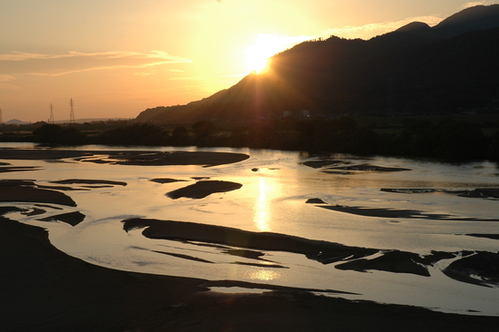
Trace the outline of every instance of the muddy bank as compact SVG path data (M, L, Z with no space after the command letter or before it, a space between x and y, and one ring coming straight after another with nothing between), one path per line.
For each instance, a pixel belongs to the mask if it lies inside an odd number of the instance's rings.
M42 167L30 166L0 166L0 173L14 172L27 171L34 171L42 169L40 168Z
M396 193L409 194L420 194L443 193L457 196L461 197L478 198L495 199L499 198L499 188L478 188L471 190L455 190L432 188L419 188L415 189L405 188L398 189L394 188L381 188L380 190L384 192Z
M385 208L372 208L353 206L331 205L325 205L321 204L316 206L318 207L339 212L347 213L361 216L387 218L410 218L434 220L464 221L476 221L495 222L499 222L499 219L472 218L455 216L456 215L444 214L428 213L423 211Z
M80 179L69 179L67 180L53 181L50 183L61 184L94 184L94 186L73 187L69 186L53 186L39 185L33 180L0 180L0 202L19 202L42 203L47 203L64 205L74 207L78 206L75 201L69 196L61 192L62 191L85 190L103 188L102 184L106 187L119 185L120 186L127 186L126 182L102 180Z
M477 252L470 253L462 258L453 262L447 267L443 271L447 276L456 280L473 284L490 287L499 285L499 253L495 253L479 251Z
M156 178L149 180L149 181L157 183L164 184L178 182L187 181L185 180L176 179L170 178Z
M341 331L381 330L386 331L471 331L479 327L481 331L495 331L499 322L499 317L487 317L446 314L409 306L384 305L366 301L354 301L314 295L306 290L233 281L212 281L135 273L113 270L94 266L60 252L50 245L45 230L0 218L0 263L7 273L0 274L0 315L2 319L2 329L13 332L84 331L110 332L135 331L151 332L156 331L325 331L333 329ZM244 287L273 290L258 294L231 294L208 291L209 287Z
M72 226L76 226L84 220L86 216L80 212L76 211L78 212L72 212L61 214L56 215L40 219L37 220L41 221L61 221L66 223ZM44 213L45 211L41 212Z
M466 234L466 235L474 237L486 238L490 239L499 240L499 234L479 234L473 233L471 234Z
M76 207L76 203L68 196L58 191L37 188L36 184L30 180L0 180L0 202L24 202L51 203Z
M145 151L147 152L133 151L122 151L124 152L110 153L107 160L110 163L122 165L178 165L199 165L204 167L208 167L239 162L247 159L250 157L246 154L234 153L212 152L187 152L181 151L165 152Z
M329 167L328 170L338 170L359 171L380 172L393 172L408 171L412 170L407 168L393 167L386 167L367 164L357 164L359 165L337 166L333 167Z
M242 184L232 182L224 181L208 181L200 181L194 184L172 191L167 193L166 196L173 199L177 199L182 197L196 199L200 199L208 196L214 193L221 193L236 190L241 188Z
M311 160L303 162L302 164L309 167L318 169L321 168L325 172L330 173L347 174L351 174L351 172L339 172L342 171L355 171L374 172L392 172L409 171L412 169L397 167L388 167L366 164L368 163L351 165L350 163L342 160L335 160L327 159L325 160Z
M193 241L211 244L225 245L234 247L251 249L277 251L283 251L305 255L310 259L316 260L322 263L330 263L342 260L348 257L352 259L367 256L377 252L379 250L344 246L340 244L323 241L317 241L283 234L266 232L253 232L232 228L220 226L178 221L134 218L123 221L124 229L126 231L139 228L145 228L142 233L145 236L152 239L164 239L182 241Z
M248 159L250 155L238 153L210 152L196 152L174 151L170 152L152 151L89 151L67 150L31 149L0 149L0 160L4 159L17 160L54 160L71 159L78 161L109 164L154 166L163 165L199 165L204 167L208 167L239 162Z
M323 264L333 264L336 269L362 272L373 271L380 271L412 274L426 277L430 277L429 269L441 260L457 258L454 265L446 269L450 278L465 282L471 282L462 274L452 273L462 258L474 254L474 252L448 252L432 251L426 255L390 249L382 249L354 247L331 242L314 240L279 233L261 232L253 232L227 227L194 223L165 220L132 218L123 221L124 231L143 228L142 235L152 239L161 239L185 242L193 244L209 246L219 249L220 253L243 257L263 262L267 268L287 268L283 263L267 259L265 251L280 251L305 255L309 259L317 261ZM474 284L485 286L489 284L499 285L499 269L490 269L485 261L480 261L475 264L473 272L476 278L488 281ZM182 258L201 261L200 257L178 257ZM261 262L245 263L259 267ZM490 255L499 257L499 254L488 253ZM475 253L479 256L484 256L484 253Z
M60 184L81 184L102 185L106 185L117 186L115 185L122 186L126 186L127 184L126 182L118 181L104 180L84 179L68 179L64 180L50 181L51 183Z

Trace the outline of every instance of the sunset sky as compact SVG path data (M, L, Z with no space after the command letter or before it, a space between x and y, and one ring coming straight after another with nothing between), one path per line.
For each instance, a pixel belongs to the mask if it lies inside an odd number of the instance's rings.
M69 120L69 99L74 99L75 118L133 118L146 108L183 104L204 98L222 89L228 88L256 68L262 57L269 56L302 41L332 35L348 38L368 38L391 31L412 21L423 21L431 25L471 5L493 3L493 1L474 2L455 0L248 0L184 0L180 1L154 0L0 0L0 107L5 122L14 118L27 122L48 121L52 102L55 121Z

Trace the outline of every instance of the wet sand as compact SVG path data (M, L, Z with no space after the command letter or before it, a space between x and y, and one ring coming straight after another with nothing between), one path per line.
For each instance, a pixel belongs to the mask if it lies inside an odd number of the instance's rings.
M70 256L58 250L50 244L47 232L41 228L27 225L0 216L0 313L1 330L17 332L74 331L288 331L458 331L496 331L499 321L499 317L472 316L441 313L411 306L385 305L367 301L354 301L325 296L322 290L300 289L228 280L208 280L155 275L114 270L96 266ZM379 251L375 249L351 247L272 233L256 234L239 230L184 222L170 222L167 229L164 222L147 219L137 219L124 222L127 229L147 227L143 235L159 238L171 238L182 241L204 241L206 245L219 245L229 255L251 258L259 264L266 260L264 252L254 250L283 250L302 254L326 264L341 261L354 265L346 268L355 270L380 269L385 265L391 270L397 270L396 262L417 259L410 253L393 252L380 261L361 259ZM40 188L34 180L0 181L0 202L33 202L36 207L30 211L14 206L0 206L0 215L13 211L43 216L45 208L58 209L56 205L77 206L70 197L54 189ZM469 253L467 257L475 257L453 265L447 274L465 280L470 267L479 268L484 264L497 263L497 255ZM109 162L86 152L56 152L42 157L39 152L35 155L18 151L13 159L29 159L89 158ZM263 289L263 293L221 293L210 291L209 287L239 287ZM98 180L85 180L71 179L58 184L76 185L87 184L126 185ZM69 222L77 221L85 216L77 213L61 214L47 218ZM206 156L196 156L198 165L213 165L232 158L228 155L211 161ZM433 253L423 262L430 265L436 259L447 257L447 253ZM497 280L497 270L484 271L486 277ZM160 162L154 156L151 161L141 160L146 166ZM338 296L342 294L340 290L329 292ZM183 155L185 163L193 155ZM233 249L231 245L251 249ZM412 265L407 268L414 273Z
M13 180L15 181L4 180L0 180L0 202L25 202L48 203L52 203L76 207L76 203L68 196L63 193L57 191L38 188L33 181Z
M208 291L208 287L231 286L265 288L265 285L225 281L209 281L200 279L171 277L118 271L94 266L60 252L49 243L46 230L0 218L0 262L4 271L0 276L0 317L4 331L144 331L374 331L470 331L478 328L482 331L495 331L499 322L499 317L487 317L446 314L415 307L394 305L384 305L366 301L353 301L316 295L304 290L274 287L261 294L231 294Z
M165 165L199 165L204 167L208 167L238 162L248 159L250 155L238 153L210 152L196 152L174 151L169 152L153 151L100 151L56 150L24 149L0 149L0 160L4 159L11 160L53 160L72 159L78 161L110 164L152 166Z
M319 202L316 204L322 204L317 206L325 209L367 217L398 218L410 218L434 220L463 221L476 221L495 222L499 222L499 219L471 218L463 217L447 214L442 214L428 213L423 211L417 210L392 209L390 208L372 208L353 206L331 205L325 205L317 199L313 201L309 200L309 202Z
M430 277L429 268L439 261L449 259L457 259L451 264L442 270L448 277L459 281L487 287L497 287L499 283L499 264L499 253L476 252L472 251L447 252L433 251L425 255L397 250L354 247L326 241L320 241L277 233L265 232L253 232L227 227L179 221L134 218L123 221L125 231L136 229L143 229L142 234L146 237L153 239L163 239L219 248L222 253L268 262L264 265L268 268L289 268L281 263L265 259L265 251L279 251L305 255L309 259L317 261L323 264L335 264L335 269L363 272L375 270L396 273L412 274L426 277ZM180 257L181 258L202 261L202 257ZM259 262L245 264L260 266ZM210 260L203 262L213 264ZM175 255L170 253L162 252L164 254ZM242 264L236 260L235 264Z
M239 189L243 186L241 184L232 182L224 181L210 181L204 180L188 186L169 192L165 195L172 199L177 199L182 197L196 199L200 199L208 196L214 193L221 193Z

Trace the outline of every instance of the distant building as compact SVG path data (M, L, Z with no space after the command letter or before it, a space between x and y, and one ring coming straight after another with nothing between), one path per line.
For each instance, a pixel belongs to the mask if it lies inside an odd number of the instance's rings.
M298 111L284 111L283 113L283 117L287 117L302 118L306 118L310 117L310 111L308 110L302 110Z

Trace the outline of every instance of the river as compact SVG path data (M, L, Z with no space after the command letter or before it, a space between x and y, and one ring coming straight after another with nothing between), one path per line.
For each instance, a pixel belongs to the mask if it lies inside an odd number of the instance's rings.
M311 156L305 153L267 150L212 148L135 147L131 149L124 147L86 146L77 149L84 150L210 151L245 153L251 158L240 162L210 167L194 166L134 166L85 162L72 158L54 161L26 160L8 160L14 166L41 166L33 171L2 173L3 179L32 179L39 185L54 185L52 181L68 179L96 179L126 182L126 186L74 186L80 189L65 192L77 203L77 207L59 206L51 214L80 211L86 218L75 227L63 222L40 221L40 216L17 212L11 213L6 217L46 228L53 245L70 255L94 264L122 270L220 280L228 279L322 290L336 290L352 294L327 294L352 299L365 299L379 302L421 306L440 311L499 316L499 289L496 284L480 285L460 281L443 274L443 269L462 255L477 252L498 253L499 241L492 238L470 236L466 234L499 234L498 198L468 194L479 188L499 188L499 169L497 164L489 162L451 163L399 158L351 156L347 155ZM362 248L379 249L380 253L365 258L371 260L388 251L402 251L424 256L433 252L458 253L452 258L439 260L427 266L430 276L396 272L385 269L340 269L337 262L327 264L308 258L302 254L285 251L262 251L265 259L256 264L254 259L227 254L226 247L203 245L192 240L186 242L146 238L140 229L124 231L122 221L131 218L151 218L222 226L255 232L271 232ZM167 197L167 193L206 179L235 182L242 185L240 189L213 194L201 199L184 198L174 199ZM3 143L2 148L37 148L31 143ZM182 180L163 184L151 181L158 178ZM20 203L15 206L32 209L33 203ZM385 211L403 211L401 216L388 215ZM217 288L216 291L251 291L247 290ZM5 201L0 206L13 206Z

